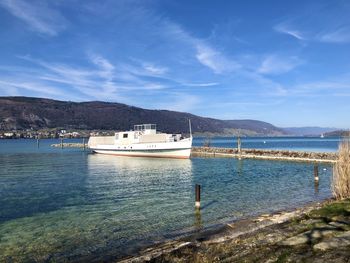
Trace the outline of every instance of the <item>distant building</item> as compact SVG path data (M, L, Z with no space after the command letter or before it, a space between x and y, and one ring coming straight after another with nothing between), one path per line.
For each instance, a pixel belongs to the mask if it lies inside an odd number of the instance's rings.
M5 134L4 132L4 137L9 138L15 137L13 136L16 135L12 132L6 132Z

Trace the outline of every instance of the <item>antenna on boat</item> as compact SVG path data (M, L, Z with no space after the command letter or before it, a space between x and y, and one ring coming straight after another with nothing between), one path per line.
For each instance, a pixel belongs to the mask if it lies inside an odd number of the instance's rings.
M191 122L189 118L189 128L190 136L192 139L192 135Z

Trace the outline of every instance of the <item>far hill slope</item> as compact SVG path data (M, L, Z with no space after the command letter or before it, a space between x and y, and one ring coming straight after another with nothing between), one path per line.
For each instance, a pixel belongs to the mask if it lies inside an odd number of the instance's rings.
M128 130L132 128L134 124L149 123L153 123L157 124L159 130L166 132L188 132L188 119L191 119L193 131L202 133L206 132L215 133L235 133L238 129L242 134L257 135L283 135L285 132L269 123L252 120L221 120L201 117L188 113L179 112L164 110L149 110L118 103L112 103L95 101L89 102L70 102L39 98L21 97L0 97L0 130L27 129L63 128L70 129L83 129Z
M331 132L336 130L336 128L320 127L289 127L287 128L283 128L285 131L292 135L301 136L319 136L327 132Z
M345 137L349 138L350 136L350 131L348 130L335 130L337 131L328 132L323 135L326 137Z

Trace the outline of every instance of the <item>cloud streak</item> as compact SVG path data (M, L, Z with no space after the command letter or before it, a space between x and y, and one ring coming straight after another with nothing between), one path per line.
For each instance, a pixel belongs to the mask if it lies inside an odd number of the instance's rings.
M320 3L314 5L312 9L306 10L300 10L298 13L291 16L286 20L274 26L273 28L276 32L289 35L301 41L314 42L320 42L336 44L343 44L350 43L350 31L349 16L350 6L344 2L340 1L325 5Z
M3 85L7 87L18 89L24 89L29 91L36 92L40 94L53 95L57 96L58 95L63 95L63 92L58 89L53 87L49 85L44 85L40 83L33 81L35 82L29 82L26 80L20 81L22 80L17 80L9 78L9 80L0 80L0 84Z
M66 19L57 11L51 8L43 1L39 2L35 1L26 2L22 0L4 0L0 2L0 6L1 6L14 16L26 23L33 30L39 33L51 36L55 36L61 31L65 29L68 23Z
M306 40L306 38L303 33L298 30L292 28L285 24L277 24L273 29L278 32L284 34L286 34L295 38L298 40Z
M193 87L210 87L219 85L219 83L217 82L209 82L205 83L180 83L184 86Z
M346 43L350 43L350 26L344 26L332 31L326 33L320 34L316 37L319 41L323 42L332 43L340 43L338 44Z
M260 67L257 71L258 73L265 74L281 74L286 73L292 70L303 63L299 58L294 56L290 57L283 57L276 55L268 55L263 61Z
M199 62L205 66L211 69L214 73L219 74L229 73L234 71L240 68L241 66L237 63L233 61L228 59L219 52L207 45L202 43L198 43L196 46L196 57Z
M139 61L135 64L118 63L114 64L109 60L97 54L89 52L86 58L87 66L83 67L82 66L76 67L67 64L47 62L42 60L34 59L28 56L19 56L20 59L30 62L34 65L36 70L31 69L27 74L25 68L19 69L13 73L11 66L7 70L12 72L13 77L5 81L0 74L0 83L13 88L29 90L33 92L38 92L47 95L63 95L63 90L70 89L82 94L78 96L84 100L97 100L117 101L132 104L136 103L136 98L149 95L167 90L167 95L175 91L169 91L173 87L168 83L172 83L175 89L184 84L174 79L168 78L157 78L157 76L166 72L167 68L152 63ZM186 87L199 86L212 86L218 83L190 83ZM6 67L1 67L2 71L6 71ZM23 82L16 82L16 79L21 79ZM152 70L149 70L150 65L152 66Z

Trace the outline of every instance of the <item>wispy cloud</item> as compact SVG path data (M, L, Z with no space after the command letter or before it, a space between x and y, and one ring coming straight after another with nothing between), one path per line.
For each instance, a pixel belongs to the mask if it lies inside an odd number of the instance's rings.
M344 78L339 76L339 80L329 80L310 82L299 84L295 86L294 86L292 90L294 94L314 94L321 95L321 96L326 94L327 96L331 95L329 93L333 94L336 91L346 91L350 90L350 86L349 79ZM322 93L325 92L327 93Z
M118 3L119 8L117 20L123 22L128 21L129 25L138 28L139 34L134 37L148 39L151 43L155 37L162 43L161 52L165 50L170 53L169 60L173 60L184 65L192 64L196 62L201 66L209 69L216 74L224 74L233 72L240 67L239 63L223 52L219 51L217 47L211 43L206 39L199 38L195 36L185 28L164 15L160 15L156 13L143 4L134 5L130 4L127 1ZM170 73L171 68L157 65L144 61L138 61L143 67L143 75L163 76ZM126 32L125 34L133 37L134 32ZM89 10L95 10L96 8L89 8ZM137 68L139 75L141 69ZM105 11L106 6L103 7Z
M103 99L108 100L119 99L117 91L117 86L113 79L114 66L106 59L98 55L89 54L87 62L88 61L94 65L94 67L76 67L60 63L52 63L36 59L26 56L21 58L30 62L36 67L41 67L41 70L34 74L24 74L25 70L24 68L22 72L16 75L22 78L22 79L29 80L34 87L40 86L55 87L56 90L58 86L63 90L70 89L81 94L80 97L85 96L86 99ZM20 88L25 88L24 86L20 86Z
M53 9L48 6L48 2L42 1L32 1L28 2L21 0L4 0L0 2L0 6L4 8L14 16L21 20L30 26L31 29L43 34L54 36L66 28L67 24L67 20L57 11Z
M299 40L306 41L312 41L330 43L338 43L336 44L350 43L350 26L344 26L338 27L334 26L327 30L328 31L321 30L313 32L309 32L308 34L302 32L296 29L293 29L289 28L285 25L278 25L273 28L277 31L277 32L286 34L294 37L295 38Z
M50 95L63 95L63 91L49 85L44 85L40 83L36 82L29 82L25 80L22 81L17 79L17 80L12 78L8 78L8 80L0 80L0 84L5 86L14 88L18 90L19 89L23 89L41 94Z
M206 83L181 83L182 85L190 87L210 87L219 85L219 83L217 82L210 82Z
M349 19L350 5L344 1L340 1L330 4L326 4L321 1L313 4L307 8L299 10L297 14L290 14L287 19L279 23L273 27L274 30L280 33L289 35L301 41L314 42L321 42L339 44L343 44L350 43L350 28Z
M288 72L292 70L303 63L303 61L299 59L300 58L294 56L288 57L283 57L276 55L268 55L263 61L257 72L263 74L280 74Z
M319 34L315 37L320 41L322 42L335 43L350 43L350 26L344 26L329 32Z
M291 36L299 40L306 40L306 37L301 31L294 29L290 26L284 23L280 24L279 24L275 26L274 25L274 30L280 33L286 34Z
M146 71L152 74L159 75L164 75L167 71L168 73L168 68L164 67L155 66L155 65L149 63L145 63L143 66Z
M115 66L111 64L108 60L99 55L95 54L89 54L89 57L92 63L99 67L101 69L100 73L101 77L109 78L109 79L113 77L113 71L115 70Z
M25 67L12 73L15 77L11 79L17 84L10 87L16 87L20 89L30 89L31 84L33 87L32 91L53 95L59 93L60 87L64 89L68 88L74 90L82 95L87 100L96 99L100 100L117 101L126 103L135 104L135 97L137 97L172 88L168 84L163 82L175 82L172 84L182 85L181 83L170 78L157 78L158 75L166 72L165 67L157 66L153 63L142 63L139 61L135 64L133 59L130 64L124 63L114 63L98 54L89 52L86 58L86 66L74 66L61 63L49 62L32 58L29 56L18 56L18 58L32 63L36 71L31 70L27 75ZM27 83L26 85L16 83L15 79L19 77ZM195 85L214 85L214 83L196 83ZM152 70L144 69L152 65ZM2 67L2 71L6 71L6 67ZM12 72L12 67L7 68ZM0 75L0 80L4 79ZM6 84L10 85L10 80ZM138 91L136 94L132 91Z
M217 74L229 73L234 71L240 68L240 65L236 62L228 59L218 51L205 44L199 42L196 46L197 54L196 52L196 57L199 62L205 66L211 69Z

